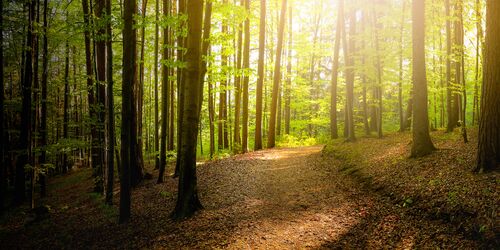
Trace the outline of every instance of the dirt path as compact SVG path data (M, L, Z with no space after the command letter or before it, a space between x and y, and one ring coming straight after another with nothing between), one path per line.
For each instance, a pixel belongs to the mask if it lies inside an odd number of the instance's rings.
M355 179L339 170L340 162L321 155L322 146L300 148L267 150L255 152L201 165L198 169L200 198L205 208L191 219L181 222L172 222L168 216L174 205L176 181L169 178L164 185L156 185L153 180L148 181L133 192L133 220L127 225L117 225L114 210L110 212L96 201L77 198L91 189L87 184L65 187L65 194L54 193L47 202L54 208L49 220L30 227L12 227L15 231L0 238L0 245L34 247L45 246L75 248L107 248L125 245L130 248L194 248L269 249L336 248L361 249L393 248L404 249L417 247L474 248L474 242L463 238L460 234L450 231L446 224L407 214L404 208L396 206L376 193L362 189ZM51 232L40 236L40 230L49 227Z

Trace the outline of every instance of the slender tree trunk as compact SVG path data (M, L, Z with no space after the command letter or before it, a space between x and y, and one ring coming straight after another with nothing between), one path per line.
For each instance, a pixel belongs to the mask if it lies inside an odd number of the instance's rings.
M242 94L241 88L242 86L241 76L242 70L242 63L243 41L243 24L239 24L238 34L236 52L236 73L234 77L235 95L235 100L234 123L234 139L233 137L234 145L234 149L235 153L239 153L239 150L241 150L240 123L241 98ZM246 0L240 0L240 6L244 6Z
M67 140L68 139L69 139L68 135L69 115L69 101L70 97L69 82L69 42L70 41L66 40L65 45L65 58L64 81L64 94L63 117L63 138ZM63 173L66 173L69 168L68 163L68 157L67 152L63 152L62 157L63 157L62 170Z
M32 100L31 96L32 92L33 72L33 44L34 36L33 34L35 14L35 0L28 1L28 23L26 39L26 45L23 80L21 88L22 90L22 99L21 128L19 143L19 154L16 167L15 188L15 195L14 200L15 204L21 204L25 199L26 194L25 181L25 166L29 164L31 165L31 141L32 137L31 130L31 110Z
M215 124L214 126L215 118L215 107L214 100L213 87L212 85L213 83L211 79L211 74L209 74L207 79L208 83L208 100L209 120L210 125L209 123L210 129L209 127L210 133L210 159L212 159L215 153Z
M180 156L182 142L182 138L181 136L183 128L181 124L183 118L184 102L185 95L183 91L184 87L183 75L183 71L182 67L177 67L177 97L178 95L177 101L178 105L177 106L177 127L178 125L177 134L177 158L175 170L173 178L178 177L179 173L180 161ZM183 47L185 43L185 38L181 35L177 37L177 61L182 62L184 57L183 54ZM178 15L186 15L186 0L178 0Z
M107 122L106 123L107 127L106 148L107 146L106 157L106 173L105 200L107 204L111 205L113 197L114 177L114 162L115 140L114 105L113 84L113 60L112 35L111 22L107 18L106 29L106 78L107 82L106 97ZM107 17L111 17L111 0L106 0L105 7L105 12Z
M200 117L199 107L201 101L199 97L200 93L203 89L200 83L200 75L201 55L200 50L202 30L203 4L203 0L190 0L187 5L188 25L188 33L186 45L187 49L186 56L187 67L183 71L183 77L184 81L183 90L186 96L191 98L185 98L182 112L184 113L181 123L182 128L181 151L180 155L178 195L176 206L172 214L173 219L183 219L192 215L198 210L202 208L202 206L198 196L196 170L196 153L197 139Z
M400 130L398 131L403 132L405 129L405 125L403 107L403 62L404 30L405 17L406 5L406 1L403 1L402 14L401 19L400 38L399 71L398 93L398 107L400 123Z
M161 136L160 143L161 141L160 161L159 174L158 178L157 183L163 183L164 174L167 163L167 158L166 154L167 150L167 135L168 131L169 105L169 94L170 90L169 77L169 66L165 62L171 57L170 52L168 46L170 38L170 28L167 26L164 27L163 44L163 53L162 58L164 62L162 65L162 108L161 131ZM165 16L168 16L171 10L171 2L168 0L163 0L163 11Z
M48 28L48 24L47 15L49 11L48 8L48 0L44 0L43 25L43 30L42 65L41 93L41 123L40 125L41 141L40 143L43 149L41 153L39 162L43 167L47 162L46 148L48 143L47 118L47 92L48 70L48 63L49 59L48 50L48 40L47 36ZM46 193L46 175L43 173L39 175L40 187L40 193L41 197L45 197Z
M382 117L383 107L383 88L382 73L383 75L382 63L380 57L379 34L378 36L379 31L379 27L378 18L376 10L373 10L374 40L376 55L376 66L377 84L376 88L377 104L378 104L377 111L377 133L379 139L383 137L382 123L383 115Z
M450 13L450 0L445 0L446 15L446 19L447 53L446 65L447 99L447 115L448 119L447 128L447 132L451 132L455 128L457 119L454 112L456 103L455 104L453 100L454 96L452 92L451 66L452 48L451 19L452 17Z
M4 66L3 53L3 35L0 38L0 215L4 210L6 183L5 168L6 164L4 162L5 157L4 126L4 71L3 64ZM3 34L3 5L3 1L0 1L0 34Z
M262 113L263 99L263 86L265 77L264 74L265 52L265 46L266 42L265 38L266 30L266 0L260 0L260 13L259 36L259 49L258 74L256 94L256 117L255 134L255 138L254 149L258 150L262 149L262 119L263 111Z
M159 104L158 97L159 99L158 90L158 84L159 80L158 75L159 48L159 15L160 11L159 6L160 0L155 0L155 24L154 57L154 68L153 66L154 74L154 141L155 169L159 169L160 165L160 161L159 152L160 150L159 145Z
M353 9L350 14L349 29L349 43L347 51L345 58L346 58L346 119L345 124L346 132L346 141L356 141L355 135L354 116L353 111L354 113L354 74L355 50L356 20L356 13Z
M291 94L292 72L292 57L293 35L293 28L292 1L289 4L289 23L288 30L289 36L288 41L287 64L287 79L284 93L285 103L284 111L285 123L285 134L290 134L290 127L291 105Z
M287 0L282 0L280 19L278 31L278 41L276 55L274 74L273 81L273 89L272 96L271 111L269 120L268 139L268 148L272 148L275 147L276 124L278 97L280 91L281 71L281 62L284 32L284 28L285 24L286 16Z
M92 55L91 46L90 21L90 15L88 3L88 0L82 0L83 16L84 24L86 28L84 31L85 57L86 59L86 72L88 95L88 105L89 115L91 119L96 119L95 104L95 99L93 81L93 74ZM95 148L96 144L97 134L97 128L95 123L91 123L91 134L90 138L91 144L90 150L92 168L96 170L98 162L97 153L99 151Z
M338 139L337 110L337 91L339 68L339 59L341 38L342 30L345 24L344 17L344 0L339 0L339 4L337 20L336 32L334 46L334 53L332 73L331 88L331 97L330 120L330 139ZM344 54L346 54L345 51L344 49Z
M245 73L243 79L243 84L242 88L243 92L242 100L243 104L243 109L242 130L242 151L247 153L248 149L248 128L249 96L249 74ZM243 54L243 68L247 71L250 67L250 16L245 20L244 27L245 36ZM250 14L250 0L245 0L245 8L249 16Z
M412 10L413 28L412 32L413 42L413 93L414 97L413 102L413 138L411 150L411 157L418 157L426 155L430 153L435 149L431 140L429 133L428 106L426 73L425 62L425 1L413 0Z
M120 173L120 214L119 219L120 223L128 222L130 215L131 193L131 168L134 164L135 159L132 158L133 143L135 143L132 139L133 128L132 124L135 119L133 111L134 107L133 102L133 88L135 79L136 63L136 33L134 17L137 6L136 0L124 1L124 11L123 18L124 22L123 35L123 56L122 104L121 146L122 166Z
M494 170L499 168L500 164L500 98L497 97L500 92L500 70L498 66L500 63L500 24L498 20L500 16L500 1L488 0L486 4L487 11L486 18L486 32L484 52L483 81L481 104L481 112L479 118L478 150L477 159L476 171L481 172Z
M481 49L483 44L482 40L483 38L482 25L481 2L480 0L476 0L476 27L477 31L476 38L476 55L475 70L474 93L473 99L472 122L473 125L477 124L479 117L479 85L481 71L480 73L480 67Z

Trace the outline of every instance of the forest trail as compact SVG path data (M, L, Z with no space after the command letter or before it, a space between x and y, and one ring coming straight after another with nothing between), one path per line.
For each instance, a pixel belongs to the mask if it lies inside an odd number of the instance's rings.
M118 247L137 248L159 248L176 249L180 248L281 249L325 248L332 249L378 249L387 247L401 249L420 247L441 247L476 248L475 242L464 238L443 222L409 214L401 207L375 192L362 188L362 183L346 172L340 161L322 153L322 146L263 150L198 165L199 190L200 198L205 208L190 219L180 222L169 220L169 214L175 205L177 181L168 177L165 184L157 185L154 180L147 180L134 190L132 198L132 218L128 225L117 225L117 198L114 207L102 206L102 198L90 193L92 180L88 169L78 170L71 174L53 180L50 197L44 202L51 207L50 219L26 227L19 218L19 223L10 223L8 228L2 227L0 246L64 248L114 248ZM114 196L119 197L118 188Z

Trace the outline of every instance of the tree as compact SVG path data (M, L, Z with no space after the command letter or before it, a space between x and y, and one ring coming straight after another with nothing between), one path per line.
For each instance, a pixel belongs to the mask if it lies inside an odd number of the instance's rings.
M110 205L112 204L114 180L114 161L115 139L114 105L113 84L113 60L112 37L112 32L110 19L111 15L111 0L106 0L105 7L105 12L107 16L106 31L106 79L107 83L106 96L106 109L107 113L106 126L107 135L105 144L107 149L106 154L106 174L105 199L106 203Z
M344 43L344 46L346 66L346 96L345 115L346 119L344 128L346 141L351 141L351 142L356 140L355 136L354 115L354 82L355 78L354 74L355 50L356 21L356 11L352 10L350 14L349 21L349 42L347 47Z
M48 143L47 118L47 92L48 70L48 63L49 59L48 50L48 38L47 34L48 30L48 23L47 19L48 9L48 0L44 0L43 25L43 30L42 65L42 69L41 92L41 122L40 120L41 145L42 149L46 148ZM40 194L43 198L46 194L46 175L41 173L39 177L40 185ZM47 162L47 154L46 149L41 151L39 163L44 166Z
M155 162L155 169L160 169L160 160L159 153L160 149L159 136L159 104L158 97L159 99L158 90L158 81L159 83L158 74L159 47L159 15L160 11L159 6L160 0L155 0L155 23L154 58L154 68L153 66L154 74L154 140Z
M411 150L411 157L417 157L424 156L430 153L435 149L429 134L429 130L427 86L425 62L425 1L413 0L412 11L412 18L413 22L412 27L413 49L413 134L413 138Z
M281 62L284 32L284 28L285 24L286 16L287 0L282 0L280 19L278 31L278 41L276 55L275 66L273 80L273 86L271 107L271 111L269 120L268 141L267 147L271 148L275 147L276 123L276 117L278 101L278 96L280 92L281 70Z
M5 152L4 145L4 87L4 71L3 64L4 66L3 53L3 35L0 38L0 97L0 213L3 212L4 204L5 185L4 166L4 150ZM3 34L3 2L4 1L0 1L0 34Z
M137 5L136 0L126 0L124 4L123 21L124 19L123 38L123 60L122 65L123 69L122 78L122 114L121 143L122 167L120 173L120 214L119 219L120 223L127 222L130 217L131 191L131 166L134 160L131 155L133 141L131 136L133 131L132 123L135 118L133 115L133 88L135 79L136 63L136 31L134 17Z
M341 31L345 25L344 16L344 0L339 0L339 4L338 11L336 31L335 37L334 48L333 65L332 69L331 92L331 97L330 120L330 139L338 139L337 114L337 90L339 67L339 57L341 37Z
M203 8L203 0L190 0L187 4L187 18L188 30L185 59L186 63L186 67L183 71L183 79L184 83L182 87L185 95L184 101L182 113L184 114L181 123L182 131L181 136L182 136L180 148L179 171L179 180L177 201L176 206L172 214L174 219L182 219L191 216L198 210L202 208L202 206L198 196L196 170L196 149L200 116L199 107L201 100L199 97L203 87L200 83L200 77L201 55L200 51L201 43Z
M291 106L290 108L291 102L291 90L292 76L291 78L292 72L292 62L293 30L293 26L292 3L289 3L289 23L288 30L289 36L288 41L287 64L287 79L284 93L285 101L284 113L285 119L285 134L290 134L290 126Z
M250 0L245 0L245 7L248 16L245 20L244 28L245 34L244 46L243 53L243 68L246 70L244 75L242 88L243 92L242 98L243 106L242 131L242 143L241 147L243 152L248 152L248 114L249 108L248 110L249 95L248 91L249 87L249 75L246 71L250 68L250 16L249 18L250 12Z
M16 166L15 191L15 195L14 200L16 204L21 204L25 199L25 168L27 165L31 165L31 142L32 138L31 129L32 124L31 115L32 98L31 97L32 93L33 71L33 42L34 38L33 34L35 14L35 0L28 1L28 24L26 38L26 50L24 54L24 74L22 84L22 103L21 124L21 128L19 144L19 148L20 154Z
M500 70L498 66L500 63L500 23L497 21L500 16L500 1L488 0L486 5L487 9L486 20L486 34L484 52L483 81L483 85L481 103L481 111L479 121L478 149L476 171L481 172L498 169L500 161L500 99L497 97L500 92Z
M263 94L264 74L265 52L265 44L266 14L266 0L260 0L260 13L259 36L259 46L258 69L258 74L256 94L256 113L255 138L254 149L258 150L262 149L262 118Z
M161 143L160 157L159 174L157 182L162 184L167 161L166 151L167 153L167 141L169 110L169 92L170 88L169 73L169 67L167 61L170 57L170 50L168 46L170 39L170 30L169 26L165 26L163 32L163 42L162 57L163 61L162 66L162 111L161 128L161 132L160 145ZM171 7L171 2L168 0L163 0L163 12L165 16L169 15Z

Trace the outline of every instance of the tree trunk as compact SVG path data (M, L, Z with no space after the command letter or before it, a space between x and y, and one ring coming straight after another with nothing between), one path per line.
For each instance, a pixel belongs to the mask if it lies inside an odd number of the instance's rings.
M478 148L477 162L476 171L481 172L498 169L500 165L500 98L497 97L500 92L500 69L498 66L500 63L500 23L497 21L500 16L500 1L487 0L486 28L486 32L483 73L484 84L483 85L481 103L481 113L479 117L479 125Z
M233 140L234 144L234 152L238 154L241 149L240 124L241 97L242 95L241 87L242 87L241 75L242 71L242 62L243 40L243 24L239 24L236 52L236 63L235 67L236 69L236 73L234 77L235 95L235 100L234 123L234 136ZM240 0L240 6L244 6L246 0Z
M67 140L69 138L68 136L69 114L69 101L70 97L69 82L69 42L70 41L66 40L65 45L65 57L64 80L64 94L63 117L63 138ZM66 173L69 168L68 163L68 157L67 152L63 152L62 155L63 160L62 167L62 173Z
M246 72L250 67L250 16L245 20L244 26L245 36L243 54L243 68L245 69L245 73L243 79L243 84L242 88L243 92L242 100L243 104L242 135L242 143L241 147L243 152L248 152L248 119L249 85L249 76ZM250 14L250 0L245 0L245 8L249 16Z
M165 63L171 56L168 46L170 38L170 30L169 26L164 26L163 45L162 59L164 63L162 65L162 108L161 131L161 137L160 141L161 145L160 156L160 161L159 174L158 178L157 183L163 183L164 174L167 163L167 158L166 154L167 150L167 135L168 131L169 105L169 93L170 89L169 74L169 66ZM171 9L171 2L168 0L163 0L163 12L165 16L169 16Z
M412 33L413 41L413 140L411 150L411 157L418 157L426 155L430 153L435 149L431 140L429 133L428 105L426 71L425 64L425 1L413 0L412 13L413 24L412 25L413 29Z
M133 116L133 88L135 79L136 65L136 33L134 17L138 3L134 0L124 2L124 13L123 18L124 22L123 35L123 57L122 103L122 116L121 139L121 144L122 166L120 174L120 223L128 221L130 217L131 189L131 168L134 164L135 159L132 158L133 143L135 143L132 139L133 128L132 124L135 119Z
M332 73L331 88L331 97L330 120L330 139L338 139L337 109L337 91L339 68L339 58L340 50L341 36L342 30L345 24L344 17L344 0L339 0L339 4L336 30L334 46L334 53ZM344 54L346 54L345 51L344 49Z
M3 64L4 66L3 53L3 35L0 38L0 98L0 213L2 213L4 209L6 184L5 168L6 164L4 162L5 155L4 128L4 71ZM3 34L3 5L3 1L0 1L0 34Z
M159 138L159 104L158 97L159 99L158 90L158 84L159 80L158 75L159 48L159 13L160 11L159 6L160 0L155 0L155 23L154 58L154 68L153 66L154 74L154 141L155 169L160 169L160 160L159 153L160 149Z
M277 113L278 96L280 91L281 71L281 62L283 42L284 30L286 16L287 0L282 0L280 19L278 31L278 41L276 55L273 83L271 110L269 121L268 138L268 143L267 147L271 148L275 147L276 121Z
M265 38L266 30L266 0L260 0L260 13L259 36L259 49L258 70L258 74L256 94L256 117L255 134L255 138L254 149L258 150L262 149L262 119L263 111L262 113L263 99L263 86L265 77L264 73L265 53L265 46L266 42Z
M448 119L447 128L447 132L452 132L455 127L456 127L458 118L455 114L456 107L457 103L455 103L454 99L454 95L452 91L451 67L452 47L451 19L452 17L450 13L450 0L445 0L446 16L446 22L447 50L446 71L447 93L447 115Z
M107 204L112 205L114 181L114 162L115 140L114 106L113 83L113 60L112 37L111 21L106 22L106 78L107 82L106 99L107 120L106 125L107 125L106 158L107 163L105 177L106 177L105 196L105 200ZM106 0L105 12L108 17L111 17L111 0Z
M289 36L288 41L287 64L287 79L284 93L285 103L284 111L285 123L285 134L290 134L290 124L291 106L290 108L291 102L291 94L292 72L292 60L293 32L292 28L293 23L292 8L292 3L289 3L289 23L288 30Z
M354 78L355 47L356 23L356 13L353 9L350 14L349 29L349 43L346 55L345 57L346 61L346 119L345 123L346 137L346 141L356 141L355 135L354 116Z
M26 165L31 165L31 141L32 137L31 130L31 109L32 101L31 96L32 92L33 72L33 44L34 36L33 34L35 14L35 0L28 1L28 24L26 38L26 47L24 65L24 75L22 83L22 99L21 128L19 143L19 154L16 167L15 188L15 195L14 200L15 204L21 204L25 199L25 194L26 190L25 185L25 169Z
M403 1L402 13L401 18L400 36L399 67L399 72L398 93L398 108L400 123L400 127L399 131L402 132L405 130L405 124L403 108L403 62L404 30L405 17L406 5L406 1Z
M199 107L201 101L199 97L200 93L203 89L200 83L200 69L201 55L200 51L202 28L203 4L203 0L189 0L187 8L188 22L187 51L185 57L187 66L183 71L183 79L184 83L183 88L185 95L191 98L184 98L183 111L184 114L181 123L182 128L181 151L180 155L178 195L176 206L172 214L173 219L183 219L192 215L198 210L202 208L201 202L198 197L196 170L196 153L197 139L200 117Z

